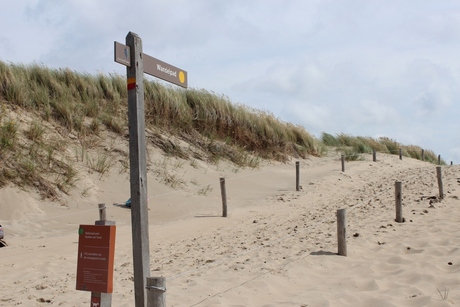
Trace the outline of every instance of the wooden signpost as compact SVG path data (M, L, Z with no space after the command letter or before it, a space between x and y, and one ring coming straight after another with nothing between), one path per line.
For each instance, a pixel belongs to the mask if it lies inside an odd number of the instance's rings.
M143 72L182 87L187 88L188 84L187 79L187 72L179 68L150 56L146 54L142 54L143 68ZM124 45L118 42L114 42L114 61L121 64L131 68L130 56L131 58L131 50L130 46Z
M148 225L147 185L146 164L146 155L144 99L143 72L185 88L188 86L187 72L183 70L154 58L142 52L142 40L137 34L129 32L126 38L126 46L114 41L114 61L127 67L128 109L129 131L130 173L131 211L133 252L135 307L145 307L147 302L146 281L150 276L149 234Z

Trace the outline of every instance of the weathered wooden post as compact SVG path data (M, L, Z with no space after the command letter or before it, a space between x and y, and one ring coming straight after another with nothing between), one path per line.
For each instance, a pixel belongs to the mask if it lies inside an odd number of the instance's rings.
M343 256L347 256L347 252L346 231L346 209L341 209L337 210L337 227L338 247L338 254Z
M443 189L442 174L441 166L437 166L436 169L437 173L437 177L439 193L439 199L443 199L444 197Z
M373 162L376 162L376 151L374 148L373 153Z
M225 178L220 178L220 183L222 202L222 215L223 217L227 217L227 198L226 193Z
M341 166L342 172L345 172L345 156L343 155L341 155Z
M402 213L402 182L398 181L396 181L395 184L395 197L396 217L396 222L402 223L404 220Z
M422 149L421 154L421 160L424 161L425 161L425 151L426 150Z
M296 191L300 191L300 162L298 161L296 161Z
M441 165L441 155L438 155L438 165Z
M134 285L135 307L145 307L147 300L145 283L150 274L150 268L147 191L146 160L145 133L144 95L143 72L187 89L187 72L181 69L152 57L142 52L142 41L137 34L129 32L126 38L126 45L114 42L114 61L127 67L128 109L129 129L130 176L131 198L131 209L134 277Z
M402 160L402 148L399 148L399 159Z
M101 203L103 204L98 204L99 212L99 223L101 223L101 225L105 225L106 221L106 208L105 203ZM97 220L96 223L98 223Z
M130 171L131 208L132 230L133 260L134 275L135 307L144 307L146 304L146 291L145 286L146 278L150 276L149 232L148 214L147 193L146 154L144 91L143 75L144 71L143 63L142 42L141 38L135 33L129 32L126 38L126 44L130 49L130 61L131 65L127 67L128 107L129 133Z
M148 277L146 281L147 297L148 307L166 307L166 277Z

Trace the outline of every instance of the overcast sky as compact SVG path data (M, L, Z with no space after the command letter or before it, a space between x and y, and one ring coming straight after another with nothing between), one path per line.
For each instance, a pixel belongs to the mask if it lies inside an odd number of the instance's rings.
M94 74L126 73L125 67L113 61L113 41L124 43L129 30L143 38L143 52L187 71L189 87L203 89L227 96L231 101L272 112L279 119L301 125L318 138L324 132L376 137L386 136L407 145L412 144L433 150L449 162L460 163L460 87L460 0L429 1L419 0L333 0L226 0L162 0L127 1L113 0L24 0L18 1L0 0L0 61L16 63L37 63L54 68L67 67L75 71Z

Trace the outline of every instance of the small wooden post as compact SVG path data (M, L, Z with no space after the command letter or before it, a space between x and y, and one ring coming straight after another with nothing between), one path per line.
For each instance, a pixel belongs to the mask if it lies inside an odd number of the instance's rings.
M441 166L437 166L436 169L437 173L437 177L439 192L439 198L442 199L444 198L443 187L442 177L442 173Z
M296 161L296 191L300 191L300 162L298 161Z
M373 153L373 162L376 162L376 151L374 148Z
M451 161L450 165L452 166L453 165L453 161Z
M101 203L103 204L98 204L99 212L99 221L106 221L106 208L105 203Z
M347 252L346 231L346 209L341 209L337 210L337 227L338 247L338 254L343 256L347 256Z
M92 290L91 295L91 307L95 306L94 304L100 303L96 306L103 307L111 307L112 305L112 293L108 293L94 292ZM97 225L115 225L115 222L106 220L106 207L105 203L100 203L102 204L98 204L99 212L99 220L94 223Z
M438 155L438 165L441 165L441 155Z
M147 307L166 307L166 277L148 277L146 281L147 297Z
M222 200L222 215L223 217L227 217L227 198L226 193L225 178L220 178L220 184Z
M345 156L343 155L341 155L341 164L342 172L345 172Z
M398 181L396 181L395 184L395 196L396 216L396 222L402 223L404 221L402 213L402 182Z
M111 221L106 219L106 207L105 203L100 203L102 204L98 204L99 212L99 220L95 221L95 225L114 225L116 224L115 221Z
M424 149L422 149L421 154L421 160L424 161L425 161L425 153Z
M401 161L402 159L402 148L399 148L399 157Z

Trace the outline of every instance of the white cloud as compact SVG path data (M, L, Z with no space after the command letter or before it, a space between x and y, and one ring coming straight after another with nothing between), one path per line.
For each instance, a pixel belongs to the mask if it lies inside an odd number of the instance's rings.
M368 125L378 126L387 125L393 125L398 123L401 121L401 117L397 110L391 106L387 105L383 102L379 102L374 100L368 100L366 99L359 102L359 104L356 108L352 108L349 112L354 123L357 123L357 126Z

